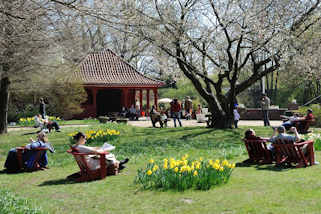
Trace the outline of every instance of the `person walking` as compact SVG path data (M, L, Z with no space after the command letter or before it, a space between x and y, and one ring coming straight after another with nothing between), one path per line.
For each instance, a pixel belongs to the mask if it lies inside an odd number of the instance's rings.
M261 105L262 110L263 114L264 126L270 126L269 117L269 111L268 113L270 106L270 99L268 98L266 94L262 94Z
M39 112L41 115L43 120L44 119L45 119L46 114L45 105L46 105L43 98L40 98L39 103L40 101L39 108Z
M176 121L177 119L181 128L182 126L182 124L180 120L181 114L181 106L177 99L175 98L172 104L171 105L171 110L174 123L174 127L176 127Z

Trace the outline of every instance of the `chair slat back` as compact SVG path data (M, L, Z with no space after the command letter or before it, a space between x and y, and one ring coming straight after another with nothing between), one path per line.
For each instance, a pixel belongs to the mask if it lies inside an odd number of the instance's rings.
M294 141L292 141L281 139L277 139L274 144L273 144L280 156L284 158L287 158L287 162L299 162L300 160L300 156L298 148L294 145Z
M262 139L251 140L249 139L244 139L245 144L250 158L256 160L263 160L266 155L267 148L266 145L266 141Z
M87 172L91 170L90 169L88 165L87 158L87 154L79 153L78 150L72 147L70 148L72 149L67 151L72 154L76 161L81 171Z

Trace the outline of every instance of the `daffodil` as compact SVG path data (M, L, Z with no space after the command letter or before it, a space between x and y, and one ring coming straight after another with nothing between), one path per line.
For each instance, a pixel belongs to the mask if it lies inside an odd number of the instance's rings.
M150 164L153 164L154 162L153 158L152 160L151 158L149 161Z
M152 173L151 169L150 171L149 169L147 172L147 175L151 175Z
M174 172L176 172L177 173L179 169L177 168L179 167L175 167Z
M155 165L152 170L153 172L157 171L159 167L157 166L159 165Z
M198 171L194 171L193 176L197 176L198 175Z

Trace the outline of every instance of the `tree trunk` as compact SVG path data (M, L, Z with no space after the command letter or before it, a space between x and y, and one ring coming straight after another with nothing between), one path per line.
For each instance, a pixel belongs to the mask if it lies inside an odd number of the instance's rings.
M0 90L0 134L8 133L7 132L7 120L8 110L9 92L9 88L10 82L8 77L4 77L1 79Z
M234 100L230 102L228 103L230 104L223 105L221 106L226 106L226 108L224 108L224 111L219 111L219 112L214 110L214 106L211 106L210 102L209 104L209 111L210 111L212 116L209 121L208 124L208 128L215 128L219 129L232 128L233 126L234 120L234 116L233 112L234 111L230 112L230 105L233 105L234 107Z

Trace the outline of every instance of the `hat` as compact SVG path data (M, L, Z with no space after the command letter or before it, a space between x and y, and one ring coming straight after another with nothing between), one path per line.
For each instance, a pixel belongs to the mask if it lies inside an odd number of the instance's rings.
M311 113L313 112L312 109L311 110L310 108L306 110Z
M284 133L285 131L285 127L283 126L279 126L277 129L278 132L280 133Z

